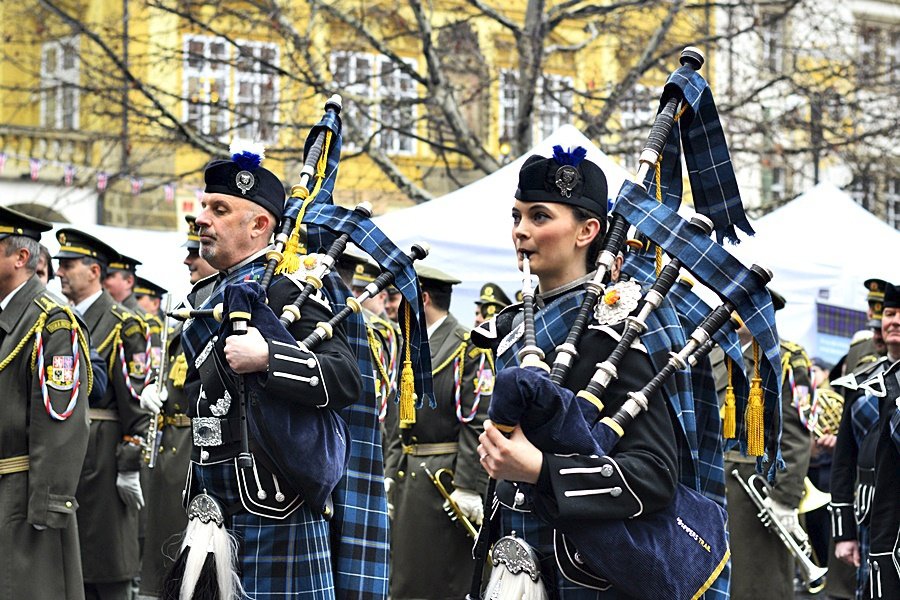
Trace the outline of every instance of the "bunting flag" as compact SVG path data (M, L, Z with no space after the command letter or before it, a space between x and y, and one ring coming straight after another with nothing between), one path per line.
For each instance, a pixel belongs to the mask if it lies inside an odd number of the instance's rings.
M39 177L39 173L43 162L39 159L33 158L30 161L30 177L32 181L37 181Z
M0 153L0 175L2 175L5 168L5 166L7 159L7 154L5 153Z
M173 203L175 198L175 185L170 183L164 186L164 198L167 203Z
M73 184L75 172L75 168L72 164L67 164L64 168L64 181L66 186L70 186Z
M101 192L105 191L107 187L108 183L108 176L105 172L101 171L97 173L97 190Z
M195 188L195 195L198 206L202 200L204 193L204 189L202 188Z
M143 187L144 181L142 178L133 177L130 179L131 187L131 191L133 195L139 195L141 192Z

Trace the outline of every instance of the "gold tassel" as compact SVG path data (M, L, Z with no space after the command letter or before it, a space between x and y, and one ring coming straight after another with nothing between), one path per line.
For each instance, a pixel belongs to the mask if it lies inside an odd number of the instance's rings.
M733 386L733 380L732 375L733 363L730 358L726 358L728 374L728 383L725 394L725 401L723 425L723 435L725 439L735 439L736 435L736 399Z
M404 301L403 308L405 347L404 359L401 374L399 395L399 419L401 428L409 428L416 422L414 373L412 368L411 353L411 308L408 302Z
M764 404L759 365L759 346L755 339L753 343L754 367L754 376L751 381L745 420L747 431L747 455L752 456L762 456L764 452Z

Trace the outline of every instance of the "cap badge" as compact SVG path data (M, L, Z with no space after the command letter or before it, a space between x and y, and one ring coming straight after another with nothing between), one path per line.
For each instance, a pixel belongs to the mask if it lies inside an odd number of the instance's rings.
M65 245L67 244L67 237L65 233L62 233L58 234L58 240L60 244Z
M255 185L255 178L253 174L245 169L237 173L235 180L236 185L241 191L242 195L244 195Z
M572 190L576 187L579 182L580 176L578 171L574 166L568 165L564 165L558 168L555 177L555 184L559 189L562 196L570 199Z

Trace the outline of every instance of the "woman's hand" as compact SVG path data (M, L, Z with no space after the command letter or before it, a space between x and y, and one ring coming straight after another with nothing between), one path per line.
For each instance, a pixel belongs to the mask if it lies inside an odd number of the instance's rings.
M498 480L519 481L533 484L537 482L541 470L543 459L542 453L529 441L517 425L508 439L488 419L484 424L484 431L479 437L480 444L477 448L481 463L490 476Z

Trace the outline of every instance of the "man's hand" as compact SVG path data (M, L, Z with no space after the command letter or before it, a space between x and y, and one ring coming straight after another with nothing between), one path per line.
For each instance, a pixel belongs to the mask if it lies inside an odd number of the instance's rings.
M156 381L145 386L140 396L140 404L141 408L150 412L154 415L156 415L160 413L163 402L160 397L158 387Z
M128 472L120 472L117 474L116 485L119 496L123 503L129 508L140 510L144 505L144 501L140 484L139 471L130 471Z
M543 462L543 456L540 450L533 445L518 426L514 429L511 437L507 439L488 419L484 425L484 431L479 437L480 444L477 449L481 463L490 476L496 479L533 483L537 482Z
M450 494L450 498L458 505L460 510L466 518L476 526L480 526L483 521L483 502L481 496L476 492L463 488L457 488Z
M860 552L858 540L850 540L848 541L839 541L835 543L835 557L847 564L857 568L860 566Z
M269 353L268 344L255 327L249 327L245 335L231 335L226 339L224 351L227 362L234 372L240 374L245 374L257 372L263 372L267 370Z
M395 482L393 478L387 477L384 480L384 484L387 502L388 517L393 520L394 512L393 496L392 492Z
M815 443L817 447L828 452L829 454L833 454L836 444L836 435L831 434L827 434L815 440Z

